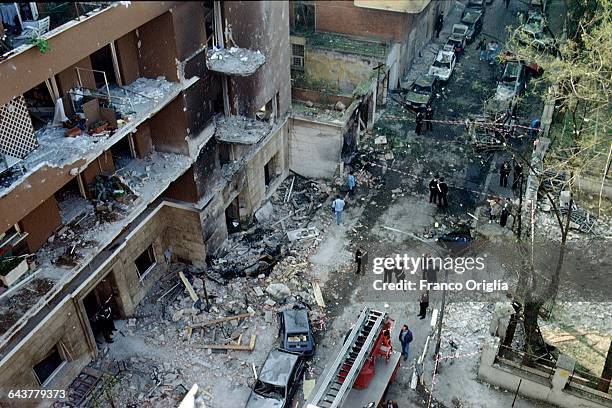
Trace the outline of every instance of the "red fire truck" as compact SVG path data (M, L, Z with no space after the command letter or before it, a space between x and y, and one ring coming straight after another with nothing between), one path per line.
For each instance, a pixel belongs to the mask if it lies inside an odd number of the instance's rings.
M394 380L399 367L401 354L393 349L389 336L393 322L387 313L366 308L362 310L355 325L346 338L334 361L330 363L319 380L308 401L307 408L332 408L343 407L350 408L377 407L383 403L383 399L388 387Z

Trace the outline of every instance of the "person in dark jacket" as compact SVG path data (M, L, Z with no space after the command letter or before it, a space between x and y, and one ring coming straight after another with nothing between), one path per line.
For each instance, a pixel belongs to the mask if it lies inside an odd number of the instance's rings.
M429 292L427 289L422 295L419 301L419 305L420 311L418 316L419 316L421 320L425 318L426 316L427 309L429 306Z
M433 130L433 126L432 122L433 118L433 109L431 105L432 104L428 104L425 111L425 130L426 132L431 131Z
M442 14L441 12L436 21L435 28L436 34L436 38L439 38L439 35L443 27L444 22L444 18L443 13Z
M510 173L510 166L508 162L504 161L501 166L500 169L500 186L505 187L507 187L508 181L508 177Z
M423 133L422 131L424 115L423 112L419 111L418 113L417 111L415 122L415 131L417 135L421 135Z
M448 191L448 186L445 182L443 177L441 177L439 182L438 185L438 207L440 208L447 207L448 205L447 197Z
M438 184L439 176L436 174L433 179L429 182L429 188L430 194L429 199L429 203L433 203L435 204L437 203L438 193Z
M519 181L523 176L523 166L520 162L516 161L515 161L513 178L512 189L516 189L519 185Z
M359 247L356 251L355 256L356 268L356 272L358 275L361 274L362 270L363 255L364 255L361 249Z
M409 347L410 341L411 343L413 339L413 335L412 333L409 329L407 325L403 325L399 335L399 340L401 344L402 348L402 352L401 353L404 358L404 360L407 360L409 353Z

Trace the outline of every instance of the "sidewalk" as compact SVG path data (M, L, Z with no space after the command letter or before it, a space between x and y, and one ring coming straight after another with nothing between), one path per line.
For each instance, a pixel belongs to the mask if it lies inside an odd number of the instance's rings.
M426 73L434 60L438 52L446 42L452 30L452 26L460 21L461 15L465 6L456 0L449 12L444 18L444 26L440 33L439 38L435 38L435 32L433 39L428 43L417 53L409 70L400 81L402 88L407 88L416 80L419 75Z

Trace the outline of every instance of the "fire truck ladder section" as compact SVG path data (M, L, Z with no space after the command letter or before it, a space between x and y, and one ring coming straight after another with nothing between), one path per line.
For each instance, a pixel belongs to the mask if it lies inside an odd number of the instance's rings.
M340 407L350 391L372 349L387 313L368 309L366 306L362 311L357 322L347 338L342 349L328 371L327 375L320 384L315 395L311 401L308 407L329 408Z

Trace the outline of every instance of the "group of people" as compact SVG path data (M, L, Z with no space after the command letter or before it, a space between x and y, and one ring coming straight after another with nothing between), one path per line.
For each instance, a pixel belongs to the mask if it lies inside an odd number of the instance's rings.
M487 42L483 38L479 43L477 47L480 51L479 58L480 61L485 61L492 65L495 63L495 60L500 50L500 44L495 40L491 40Z
M439 208L444 208L448 206L448 201L447 196L449 189L444 177L440 177L437 173L429 183L429 193L430 191L429 201L430 203L437 204Z
M417 135L421 135L425 132L432 131L433 129L433 107L429 103L424 110L425 111L421 110L417 111L415 122L415 132Z

